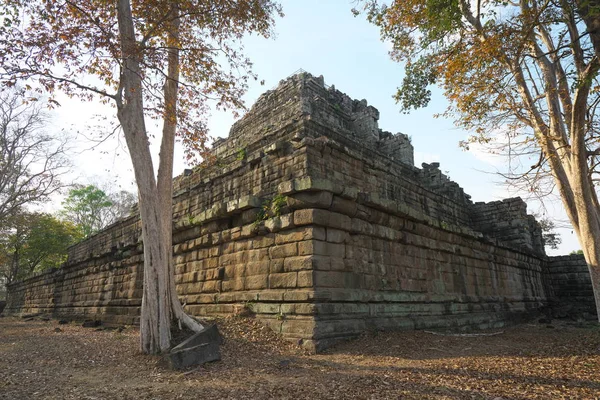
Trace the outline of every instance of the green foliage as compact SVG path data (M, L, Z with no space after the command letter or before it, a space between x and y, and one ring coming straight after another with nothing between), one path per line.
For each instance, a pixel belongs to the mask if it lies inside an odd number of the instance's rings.
M274 216L280 216L282 208L286 206L287 204L287 197L281 194L277 194L271 201L270 207L271 215Z
M568 254L570 255L583 255L583 250L580 249L580 250L573 251Z
M75 225L68 221L63 221L47 214L40 214L33 222L30 228L23 251L22 255L29 265L31 269L42 271L51 268L57 268L65 262L67 258L67 248L82 239L81 232Z
M97 232L111 222L111 214L110 209L113 205L113 202L105 192L93 185L79 186L69 191L68 197L64 200L62 204L64 208L61 212L61 216L75 224L80 230L84 237L88 237Z
M255 221L255 225L270 218L277 217L281 215L281 211L287 204L287 197L283 195L279 194L269 200L265 201L259 211Z
M52 215L39 213L22 213L10 220L9 225L5 225L0 232L0 275L9 282L26 277L33 273L59 267L67 260L67 248L81 239L80 230L72 223L58 219Z
M427 88L436 82L436 75L434 71L426 58L420 58L415 62L411 63L407 63L405 76L403 80L402 85L394 96L394 99L400 104L402 112L407 113L412 109L419 109L427 106L431 99L431 91Z
M188 215L187 217L187 221L189 226L192 226L196 224L196 220L195 216L191 215Z
M241 148L243 149L239 149L236 154L236 160L241 160L245 159L247 155L247 152L246 148Z
M251 300L247 300L246 302L245 300L243 307L250 312L255 312L255 308L256 302Z
M563 242L559 234L555 232L556 227L554 222L548 218L540 218L536 217L542 231L542 236L545 246L552 249L558 249L558 246Z

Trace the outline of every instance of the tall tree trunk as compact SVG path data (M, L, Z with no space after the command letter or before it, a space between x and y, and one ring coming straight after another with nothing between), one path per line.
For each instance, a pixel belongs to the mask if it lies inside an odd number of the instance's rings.
M142 238L144 246L144 272L142 306L140 321L140 347L143 352L153 354L165 351L170 347L171 337L170 331L171 319L171 300L168 287L168 261L171 257L171 249L166 249L162 242L171 240L170 235L164 237L167 230L163 227L165 219L164 214L171 213L171 209L166 210L161 208L147 134L145 129L140 62L140 55L135 35L130 2L126 0L118 0L117 12L122 54L123 59L120 90L123 94L123 100L117 99L118 115L126 140L132 161L139 194L139 204L142 227Z
M164 86L165 110L162 141L160 150L158 175L155 179L154 171L144 119L140 58L129 0L118 0L118 18L123 58L120 93L123 93L123 101L117 100L118 116L123 129L132 161L139 194L139 203L144 249L144 272L142 306L140 321L140 347L143 352L153 354L163 352L169 349L171 344L171 324L174 317L189 328L198 332L203 326L186 314L177 296L174 278L172 251L172 185L174 145L177 121L176 112L179 72L179 52L178 47L179 21L176 8L174 8L169 39L167 79Z
M170 18L167 44L168 48L168 62L167 75L164 86L164 95L165 107L163 121L162 141L160 151L158 177L158 192L161 209L165 211L161 216L162 221L165 252L172 253L172 193L174 148L177 123L177 112L179 69L179 38L180 20L178 16L179 11L174 3ZM185 313L176 292L175 277L172 257L168 257L165 271L171 305L174 318L181 324L194 331L202 330L203 326Z

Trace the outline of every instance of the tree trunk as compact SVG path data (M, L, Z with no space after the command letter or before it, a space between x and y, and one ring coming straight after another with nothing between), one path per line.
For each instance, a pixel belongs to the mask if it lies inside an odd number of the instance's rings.
M141 57L135 37L131 8L129 0L118 0L118 20L123 60L120 91L123 95L123 100L117 99L118 117L122 127L132 161L139 194L139 206L142 225L142 238L144 245L144 272L142 306L140 321L140 348L144 353L155 354L169 350L171 343L171 324L174 317L189 328L196 331L202 329L202 325L184 313L176 293L172 260L172 177L174 145L176 126L177 83L179 78L179 55L176 46L178 41L179 21L175 18L169 38L170 44L168 63L168 74L164 89L165 99L165 109L163 133L159 159L158 178L154 177L154 169L145 127L140 62Z
M168 260L171 256L171 249L167 252L163 244L166 239L170 243L171 238L165 236L163 225L166 213L171 214L171 209L161 209L148 139L145 128L139 50L136 42L130 2L126 0L119 0L117 10L122 55L123 59L120 91L123 95L123 100L117 99L118 115L126 140L132 161L139 194L139 204L142 227L142 238L144 245L144 272L142 306L140 320L140 347L143 352L153 354L165 351L170 347L171 301L168 288Z
M174 4L171 13L171 21L169 21L169 28L167 41L168 62L167 75L164 87L164 100L165 104L162 139L160 151L158 177L158 192L161 209L170 211L163 215L163 232L165 251L171 254L172 250L172 200L173 162L175 139L177 124L177 113L179 70L179 38L180 20L178 16L179 11ZM172 255L166 261L166 277L169 295L174 319L193 331L199 331L204 327L185 313L176 292L175 277Z

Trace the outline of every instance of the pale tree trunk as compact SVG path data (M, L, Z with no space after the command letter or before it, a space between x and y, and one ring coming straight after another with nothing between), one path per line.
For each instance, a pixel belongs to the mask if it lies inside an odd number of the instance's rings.
M168 65L167 76L164 87L165 114L163 118L163 133L160 151L158 177L158 192L161 209L165 212L161 215L165 250L170 255L172 251L172 185L174 148L177 122L177 112L179 69L179 36L180 20L177 16L178 12L175 6L172 11L173 17L169 27L168 38ZM200 323L185 313L176 292L175 277L173 262L173 257L168 257L165 271L166 275L168 295L171 300L171 305L174 318L179 322L179 326L183 325L194 331L200 331L203 327Z
M118 24L123 58L120 91L124 99L117 99L118 117L122 127L132 161L139 194L139 205L142 228L142 238L144 246L144 272L142 305L140 321L140 347L143 352L153 354L165 351L170 347L171 337L170 329L171 323L171 300L167 276L168 272L168 261L171 257L171 249L167 250L163 243L167 239L170 243L170 236L165 238L164 214L172 212L170 208L166 210L161 208L145 124L144 117L139 49L136 42L131 7L128 0L119 0L117 8Z
M585 141L587 120L586 120L588 96L593 79L600 67L596 56L589 63L582 75L582 82L575 91L571 125L571 159L572 173L569 178L574 197L575 210L571 214L576 214L577 218L571 218L572 223L576 230L589 269L594 295L598 319L600 322L600 212L596 190L590 178L590 172L588 164L588 154Z
M117 97L118 117L122 127L132 161L139 194L139 205L142 228L142 238L144 246L144 272L142 306L140 320L140 347L143 352L153 354L164 352L171 347L171 324L174 318L195 331L202 329L202 325L184 313L176 293L175 288L172 254L172 178L174 145L176 126L177 87L179 62L177 49L171 45L168 60L168 76L164 86L165 102L165 111L163 132L159 160L158 179L154 175L154 171L144 119L139 47L136 41L131 8L129 0L118 0L118 19L123 61L119 92L124 98ZM177 19L173 25L173 33L168 39L176 45L179 26Z

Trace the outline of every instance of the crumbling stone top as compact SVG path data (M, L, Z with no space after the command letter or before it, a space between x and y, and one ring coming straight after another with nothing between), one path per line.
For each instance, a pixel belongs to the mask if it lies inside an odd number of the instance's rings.
M303 71L281 81L276 89L268 91L261 95L248 113L231 128L229 138L215 143L215 152L222 153L225 147L241 147L258 140L288 123L302 119L309 119L332 129L355 141L361 146L365 146L397 161L414 166L413 149L409 136L399 133L393 134L378 127L379 111L364 100L353 99L333 86L326 86L322 75L317 77Z

